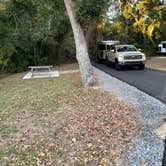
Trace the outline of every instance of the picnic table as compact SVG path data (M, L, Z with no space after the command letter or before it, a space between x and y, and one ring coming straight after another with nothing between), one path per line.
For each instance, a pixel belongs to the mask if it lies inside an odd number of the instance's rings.
M51 73L51 68L54 66L50 65L48 66L30 66L27 68L31 69L32 77L35 75L49 74Z

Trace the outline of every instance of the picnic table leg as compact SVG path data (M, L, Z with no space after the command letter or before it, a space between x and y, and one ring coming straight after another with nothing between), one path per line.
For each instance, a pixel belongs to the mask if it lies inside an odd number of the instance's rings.
M34 76L33 69L34 68L31 68L32 78Z
M48 71L49 69L49 74L51 77L51 70L49 66Z

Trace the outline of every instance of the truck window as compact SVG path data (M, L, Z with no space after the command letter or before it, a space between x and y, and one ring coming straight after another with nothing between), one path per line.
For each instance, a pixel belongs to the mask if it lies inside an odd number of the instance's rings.
M112 46L113 45L107 45L107 50L110 50Z
M164 43L163 46L163 48L166 48L166 43Z
M113 46L109 49L114 50L115 53L115 46Z

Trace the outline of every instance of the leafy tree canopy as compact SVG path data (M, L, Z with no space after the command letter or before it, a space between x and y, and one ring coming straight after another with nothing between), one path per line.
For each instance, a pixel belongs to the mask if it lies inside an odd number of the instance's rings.
M140 47L142 47L153 52L154 53L158 43L162 40L166 40L166 29L164 28L166 25L166 17L165 19L166 11L166 7L161 0L124 0L126 1L121 1L118 6L118 13L116 13L116 17L115 18L111 24L107 24L106 28L104 30L104 35L110 37L115 38L127 43L133 43Z
M0 70L14 71L21 71L29 65L48 64L46 63L53 64L59 62L66 57L65 52L68 52L68 58L70 55L70 59L73 59L75 55L75 51L73 39L73 35L71 30L71 26L68 18L64 4L65 3L61 0L0 0L0 32L1 36L0 41ZM98 21L102 13L106 11L108 0L100 0L102 1L94 0L91 1L87 0L76 0L76 6L75 6L78 19L85 31L91 26L92 22Z

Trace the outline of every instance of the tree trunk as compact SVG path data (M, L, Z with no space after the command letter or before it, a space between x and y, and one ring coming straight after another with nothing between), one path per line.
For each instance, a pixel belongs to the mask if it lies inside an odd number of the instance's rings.
M95 82L92 65L91 65L89 57L87 45L86 41L82 28L78 22L76 16L75 10L74 8L74 4L73 0L64 0L64 1L66 8L71 24L74 36L76 48L76 56L79 66L81 74L83 86L85 87L92 86L96 83Z

